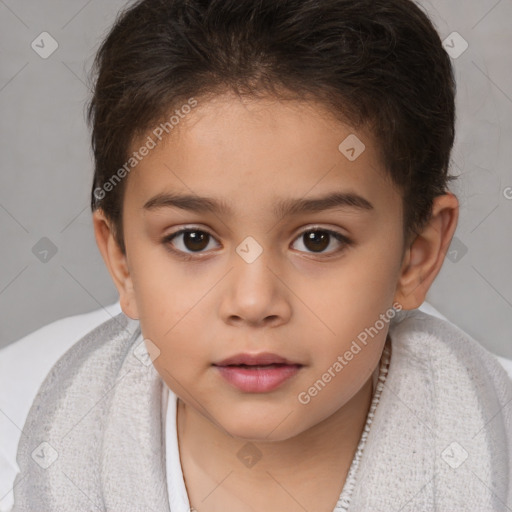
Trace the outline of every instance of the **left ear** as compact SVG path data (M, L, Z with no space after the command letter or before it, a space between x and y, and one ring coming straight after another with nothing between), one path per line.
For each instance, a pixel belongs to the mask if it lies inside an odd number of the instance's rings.
M422 304L431 285L441 268L457 225L459 212L459 204L455 195L449 192L434 199L431 218L420 234L418 234L406 250L395 294L395 301L401 304L403 309L408 310L418 308Z

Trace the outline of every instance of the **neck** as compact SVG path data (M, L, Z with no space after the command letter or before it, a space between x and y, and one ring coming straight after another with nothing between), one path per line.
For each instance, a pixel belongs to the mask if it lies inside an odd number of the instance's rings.
M341 408L320 423L294 437L281 441L266 442L250 441L262 455L259 461L247 471L235 456L248 441L231 436L195 409L178 399L177 426L181 460L189 498L199 512L207 511L209 507L201 502L226 475L230 474L230 479L221 485L228 490L233 486L233 494L242 489L245 496L268 496L271 503L276 499L268 494L269 484L275 488L277 482L292 494L302 496L301 502L308 510L317 509L320 495L326 506L335 505L342 489L364 427L372 398L372 380L371 376L361 389ZM246 510L261 510L250 507Z

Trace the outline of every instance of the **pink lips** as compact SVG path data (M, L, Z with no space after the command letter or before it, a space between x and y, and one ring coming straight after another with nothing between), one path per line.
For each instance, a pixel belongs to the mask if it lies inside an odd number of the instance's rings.
M302 366L301 364L291 362L275 354L269 353L263 353L259 354L238 354L213 365L219 370L220 375L233 385L242 391L247 392L258 393L267 392L277 388L288 379L297 373Z

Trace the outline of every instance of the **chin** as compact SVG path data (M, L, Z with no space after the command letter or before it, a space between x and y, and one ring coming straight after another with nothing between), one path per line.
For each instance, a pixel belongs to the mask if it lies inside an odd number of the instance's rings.
M243 442L262 443L272 443L285 441L295 436L297 434L290 434L288 431L277 434L271 430L276 426L265 425L260 428L256 428L252 425L246 428L231 429L227 431L235 438Z
M220 422L227 433L238 439L248 442L260 443L269 442L278 442L285 441L299 434L305 429L296 424L297 419L294 414L275 414L269 415L266 420L260 414L255 411L251 414L233 413L232 408L230 413L234 415ZM293 424L289 421L293 418L294 422Z

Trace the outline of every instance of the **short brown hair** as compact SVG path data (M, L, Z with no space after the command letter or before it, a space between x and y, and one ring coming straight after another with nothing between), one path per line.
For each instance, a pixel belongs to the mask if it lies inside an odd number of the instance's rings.
M447 176L454 138L455 108L455 83L451 62L432 23L424 11L410 0L141 0L121 12L97 53L93 69L95 79L93 96L88 107L88 120L92 128L92 141L95 163L91 202L91 209L101 208L114 227L114 233L121 250L125 252L122 222L124 180L105 194L97 194L127 160L133 141L167 117L171 111L192 97L206 99L229 91L254 97L270 95L279 99L315 100L328 107L333 116L355 128L368 125L375 138L388 176L403 194L404 240L421 229L430 217L433 199L446 192L447 182L457 177Z

